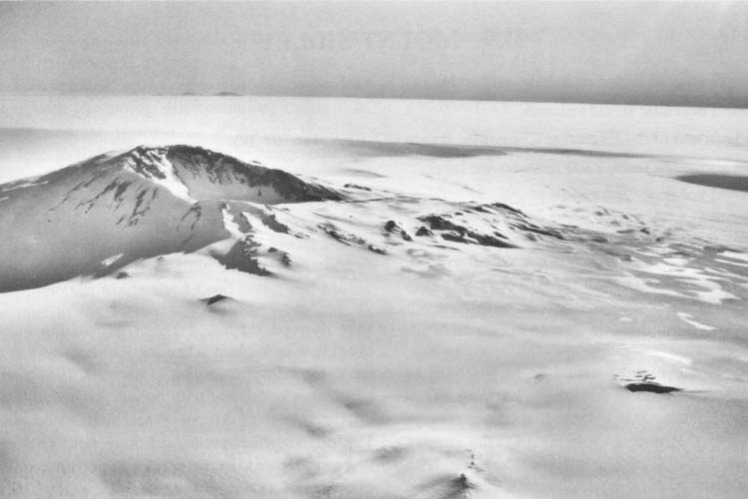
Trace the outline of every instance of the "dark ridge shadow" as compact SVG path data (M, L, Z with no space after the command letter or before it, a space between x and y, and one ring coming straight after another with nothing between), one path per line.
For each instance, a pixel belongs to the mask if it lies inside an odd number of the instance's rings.
M676 177L676 179L690 184L736 191L748 192L748 176L717 174L690 174Z

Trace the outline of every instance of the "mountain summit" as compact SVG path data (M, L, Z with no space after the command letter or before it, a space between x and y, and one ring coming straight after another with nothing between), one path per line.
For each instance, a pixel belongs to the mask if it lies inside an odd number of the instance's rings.
M82 274L95 272L102 262L121 265L133 260L176 251L191 251L229 236L224 221L224 210L229 202L259 203L265 205L342 199L337 192L321 185L305 181L289 173L194 146L174 145L162 147L140 146L122 153L106 153L40 177L0 185L0 229L5 235L0 244L0 292L40 286Z
M282 170L268 168L257 162L244 162L230 156L199 147L184 145L174 145L161 147L139 146L123 153L108 153L94 157L72 166L38 179L37 184L53 179L57 180L78 173L97 175L101 173L121 171L135 174L170 191L175 196L194 201L203 201L209 199L233 199L270 204L339 199L339 195L329 189L303 181L299 178Z

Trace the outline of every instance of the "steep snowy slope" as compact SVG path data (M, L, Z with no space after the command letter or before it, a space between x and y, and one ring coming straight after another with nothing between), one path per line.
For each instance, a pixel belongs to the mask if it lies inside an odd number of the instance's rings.
M0 291L37 287L81 274L103 270L101 266L114 268L139 258L178 251L191 251L229 236L223 224L223 206L227 199L265 203L312 201L339 198L336 193L324 187L308 183L288 173L241 161L204 149L186 146L171 146L159 148L139 147L121 154L104 154L41 177L0 186L0 231L7 236L0 241Z

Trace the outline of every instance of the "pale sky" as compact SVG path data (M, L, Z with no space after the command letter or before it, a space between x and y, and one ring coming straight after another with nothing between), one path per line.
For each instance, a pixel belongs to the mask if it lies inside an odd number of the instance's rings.
M503 100L748 107L748 2L433 2L400 2L124 3L0 3L0 93L163 94L235 92L240 94Z

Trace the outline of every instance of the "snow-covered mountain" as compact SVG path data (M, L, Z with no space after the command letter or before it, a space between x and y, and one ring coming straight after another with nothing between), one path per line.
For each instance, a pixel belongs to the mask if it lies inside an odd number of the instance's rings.
M4 291L38 286L99 270L102 261L108 266L120 266L135 259L178 251L191 251L230 236L223 223L223 211L229 201L270 204L341 199L338 193L323 186L305 181L284 171L266 168L258 163L248 163L198 147L176 145L156 148L140 146L126 152L103 154L49 174L0 186L0 230L7 235L0 242L0 290Z
M646 284L649 273L683 273L679 268L662 267L661 256L685 259L689 270L687 286L670 292L718 303L735 295L702 269L705 257L713 267L732 273L743 270L724 254L727 248L672 241L667 228L656 230L638 217L603 209L595 211L595 224L585 222L585 226L538 219L502 202L459 201L349 183L333 187L195 146L178 145L162 147L137 147L122 153L103 154L43 176L0 185L0 231L13 236L0 239L0 292L38 287L82 275L106 276L135 261L171 253L200 251L228 268L262 276L285 272L299 256L325 252L328 241L382 256L394 256L422 275L439 275L439 259L464 254L475 261L481 256L468 247L482 247L491 251L533 247L563 252L591 251L604 259L613 258L617 266L644 277L624 277L622 283L649 292L662 292Z
M0 498L48 497L271 498L553 498L743 497L746 488L745 413L748 408L748 368L745 327L748 293L748 240L745 193L678 180L692 172L722 173L725 162L667 157L644 157L571 151L563 140L554 151L502 150L435 144L323 142L270 154L249 140L241 147L178 136L163 142L198 143L306 173L302 178L192 146L141 147L122 153L101 155L47 175L0 185L0 288L0 310ZM152 139L118 135L111 148Z
M136 260L176 252L192 252L203 248L226 267L260 275L273 275L273 266L289 267L293 257L281 248L292 238L311 240L305 251L323 251L312 242L321 238L386 256L395 246L410 245L407 254L411 260L414 252L469 245L511 249L542 240L559 241L567 238L559 230L538 225L521 211L501 203L449 202L443 199L421 198L349 184L333 188L255 163L249 163L199 147L178 145L162 147L137 147L123 153L102 154L40 177L22 180L0 186L0 231L14 235L0 242L0 292L37 287L82 275L107 275Z

